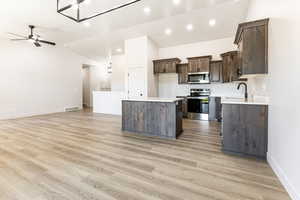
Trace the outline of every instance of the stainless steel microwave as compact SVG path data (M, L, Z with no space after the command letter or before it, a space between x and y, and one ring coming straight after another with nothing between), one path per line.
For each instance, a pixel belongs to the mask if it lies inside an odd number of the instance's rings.
M199 72L197 73L189 73L188 76L188 83L193 84L209 84L210 82L210 76L209 72Z

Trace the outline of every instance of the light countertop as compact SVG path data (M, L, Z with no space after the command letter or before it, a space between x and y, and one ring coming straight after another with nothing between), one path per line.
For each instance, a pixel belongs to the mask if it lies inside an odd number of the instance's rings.
M183 100L185 99L179 98L163 98L153 97L149 97L147 98L142 98L138 99L137 97L137 99L131 98L133 99L127 98L129 99L122 99L125 101L133 101L148 102L162 102L171 103Z
M222 97L221 102L223 104L238 104L259 105L269 105L269 102L267 98L250 98L246 100L243 98L234 98L226 97Z

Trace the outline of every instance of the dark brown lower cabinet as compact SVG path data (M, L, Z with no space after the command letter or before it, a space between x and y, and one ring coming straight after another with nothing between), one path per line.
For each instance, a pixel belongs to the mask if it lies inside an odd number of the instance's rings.
M209 102L209 119L210 121L214 121L216 120L220 122L221 120L221 97L210 97Z
M183 99L182 104L182 110L183 118L188 118L188 107L187 96L178 96L175 98L182 98Z
M222 126L223 145L222 148L223 152L233 154L254 156L260 158L266 158L268 141L268 106L264 105L255 105L233 104L222 104L222 113L223 117Z

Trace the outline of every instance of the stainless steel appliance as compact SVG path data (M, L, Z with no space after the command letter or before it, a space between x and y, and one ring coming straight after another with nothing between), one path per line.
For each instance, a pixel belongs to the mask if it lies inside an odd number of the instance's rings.
M189 73L188 76L188 83L193 84L209 84L210 82L210 76L209 72L200 72L198 73Z
M187 97L188 111L188 117L189 119L200 120L208 120L209 118L209 103L210 89L191 89L190 94L191 95Z

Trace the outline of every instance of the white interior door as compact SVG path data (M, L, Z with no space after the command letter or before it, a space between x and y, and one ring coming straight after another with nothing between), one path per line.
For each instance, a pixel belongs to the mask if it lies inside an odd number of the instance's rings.
M146 95L146 86L145 73L144 68L129 68L128 77L128 97L130 98L137 99L141 99L145 97Z

